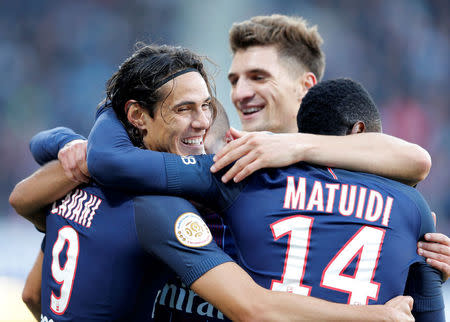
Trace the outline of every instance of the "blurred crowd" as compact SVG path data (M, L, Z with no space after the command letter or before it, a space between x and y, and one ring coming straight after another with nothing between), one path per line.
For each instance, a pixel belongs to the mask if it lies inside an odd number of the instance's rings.
M450 172L446 167L450 161L449 51L449 0L383 0L355 1L299 0L227 1L227 10L217 10L213 1L207 4L199 0L184 1L166 0L121 1L117 0L75 1L65 0L39 1L15 0L0 3L0 68L3 72L0 90L0 133L2 138L0 142L0 216L15 216L6 199L16 182L37 168L28 150L28 142L34 133L61 124L87 136L93 123L96 105L103 98L105 82L123 60L131 54L134 42L141 40L160 43L179 44L181 35L196 32L205 45L202 54L206 54L211 45L229 53L228 45L224 40L232 21L240 21L259 14L279 13L303 16L313 24L317 24L324 39L324 50L327 56L325 78L350 77L364 84L374 98L382 112L385 132L419 144L431 153L433 165L430 175L418 188L438 215L438 230L450 234ZM223 28L221 37L205 37L204 32L217 21L224 21L224 14L231 23ZM219 76L225 79L229 61L218 62L225 72ZM230 89L225 86L218 86L217 91L227 94ZM233 106L228 99L224 104L230 112ZM186 19L185 14L196 13L196 18Z

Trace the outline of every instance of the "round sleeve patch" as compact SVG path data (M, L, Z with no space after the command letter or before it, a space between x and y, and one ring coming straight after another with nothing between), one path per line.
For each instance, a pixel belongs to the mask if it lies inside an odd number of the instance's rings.
M206 224L200 216L192 212L184 213L177 218L174 229L176 237L181 244L188 247L202 247L209 244L212 240L212 236L210 231Z

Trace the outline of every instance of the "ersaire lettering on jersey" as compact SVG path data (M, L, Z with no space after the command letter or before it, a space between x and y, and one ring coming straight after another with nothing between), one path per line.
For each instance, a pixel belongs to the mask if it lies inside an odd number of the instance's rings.
M71 192L67 194L63 200L59 202L54 202L51 211L52 214L56 214L67 219L77 223L87 228L90 228L97 209L98 209L102 201L101 199L94 195L90 194L83 190L76 189Z
M362 186L336 183L326 183L310 178L301 177L287 176L286 190L284 200L283 208L288 209L296 209L306 211L318 211L332 214L335 202L337 202L338 213L343 216L352 216L373 223L381 220L381 225L388 226L394 198L388 196L384 197L379 191L372 189L368 189ZM307 189L307 180L315 180L311 189ZM326 200L323 196L327 196Z

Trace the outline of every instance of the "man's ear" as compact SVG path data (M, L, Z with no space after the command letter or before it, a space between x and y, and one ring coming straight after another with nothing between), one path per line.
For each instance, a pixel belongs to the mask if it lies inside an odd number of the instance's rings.
M306 72L303 77L303 83L305 88L309 90L312 87L317 84L317 79L314 73L310 72Z
M297 94L299 103L303 98L308 90L312 87L317 84L317 79L313 72L305 72L300 78L299 80L300 82Z
M348 134L356 134L365 132L365 123L362 121L357 121L353 126L350 133Z
M127 118L130 123L137 128L141 130L143 130L144 129L145 119L144 111L142 107L134 100L128 100L125 104L125 110L127 114Z

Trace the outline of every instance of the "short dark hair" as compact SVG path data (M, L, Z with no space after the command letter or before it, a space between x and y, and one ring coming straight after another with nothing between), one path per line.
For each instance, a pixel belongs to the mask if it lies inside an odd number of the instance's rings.
M360 84L350 79L344 78L320 82L308 90L307 94L303 97L297 117L298 132L307 133L329 135L348 135L354 124L359 121L364 121L366 132L381 132L381 120L379 112L375 104L367 90Z
M229 41L231 49L234 55L239 50L245 50L250 47L255 46L267 46L274 45L278 50L280 57L287 57L292 58L305 69L315 74L317 80L321 80L325 69L325 55L321 48L323 42L322 38L317 30L317 26L310 27L304 18L277 14L267 16L256 16L248 20L238 23L234 23L229 32Z
M212 98L214 90L210 82L203 63L203 58L190 50L185 48L166 45L146 45L140 42L136 46L137 50L128 58L123 63L107 82L106 89L107 98L111 103L114 110L126 129L133 143L138 146L143 146L142 135L128 120L124 106L128 100L136 100L140 106L148 111L150 116L154 117L156 107L156 103L165 99L162 92L158 90L161 87L160 82L170 75L188 68L193 68L197 70L205 81ZM216 107L212 104L212 114L214 119L216 112Z

